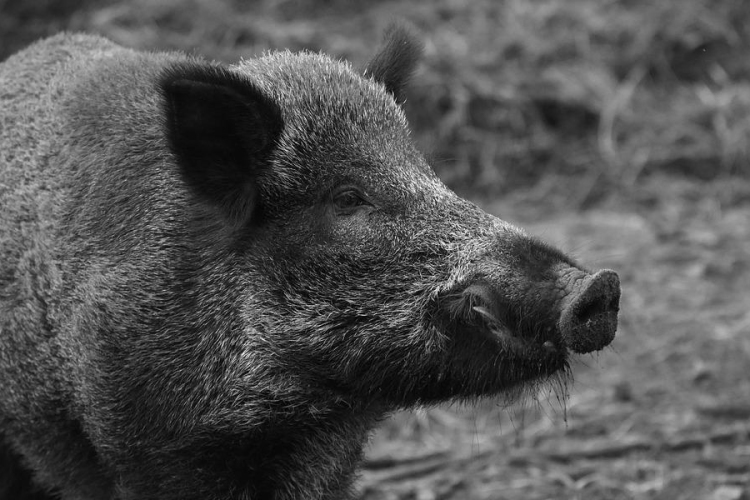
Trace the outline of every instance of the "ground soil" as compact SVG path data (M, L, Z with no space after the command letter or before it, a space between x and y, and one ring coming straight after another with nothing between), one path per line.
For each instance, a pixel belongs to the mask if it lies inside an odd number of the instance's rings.
M618 334L612 346L599 354L584 357L574 364L575 382L568 389L569 398L553 387L534 398L508 406L489 401L473 407L432 409L412 414L397 414L374 438L362 479L363 499L603 499L684 499L737 500L750 498L750 251L750 204L746 201L724 206L718 201L731 187L690 183L663 176L644 186L641 199L635 202L614 201L589 211L566 211L554 207L540 208L532 200L484 202L485 208L568 250L592 268L613 268L620 274L623 290Z

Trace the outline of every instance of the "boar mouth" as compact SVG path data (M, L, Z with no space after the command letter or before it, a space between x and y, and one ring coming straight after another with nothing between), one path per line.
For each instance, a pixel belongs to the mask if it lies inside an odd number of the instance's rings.
M523 319L531 317L503 300L488 283L480 281L467 286L462 286L443 296L441 330L446 334L450 342L453 357L467 374L474 372L483 380L477 393L490 394L506 391L533 381L543 381L559 372L566 373L568 368L567 350L560 332L553 324L545 325L541 322L533 322Z
M507 351L514 352L526 356L565 357L566 351L562 336L557 328L522 320L520 312L514 312L514 308L496 295L491 286L484 282L476 282L464 288L460 292L449 294L446 304L449 315L449 331L454 331L458 336L478 335Z
M554 329L550 327L542 329L533 329L525 328L521 325L515 329L510 329L494 314L485 305L476 305L471 307L475 313L479 315L484 322L484 328L480 327L479 330L487 332L496 337L503 339L503 343L519 341L525 345L540 346L547 353L551 355L556 353L560 353L560 337Z

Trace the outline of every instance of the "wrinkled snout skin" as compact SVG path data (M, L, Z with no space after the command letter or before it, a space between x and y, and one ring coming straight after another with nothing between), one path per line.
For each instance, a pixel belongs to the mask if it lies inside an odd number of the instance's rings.
M226 66L175 53L138 53L88 35L62 35L42 41L0 64L0 462L0 476L15 478L0 498L41 489L61 499L354 499L352 483L368 434L388 412L424 404L506 394L567 373L570 356L606 348L615 336L620 290L614 271L589 272L569 257L453 194L436 176L412 143L401 106L401 91L418 58L418 45L397 29L363 72L320 54L280 52Z

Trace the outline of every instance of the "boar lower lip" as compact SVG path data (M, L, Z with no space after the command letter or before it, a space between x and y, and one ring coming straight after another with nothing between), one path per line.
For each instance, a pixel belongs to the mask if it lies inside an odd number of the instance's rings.
M523 335L523 333L514 331L501 325L494 325L484 328L483 330L501 344L510 349L518 349L526 351L530 348L534 350L542 351L545 355L558 355L563 354L565 350L552 340L536 338L532 336Z
M499 320L486 308L482 306L475 306L471 308L480 315L485 320L488 330L493 334L500 337L509 337L529 343L541 345L546 352L554 352L559 349L552 340L544 339L538 339L538 337L524 335L523 332L513 330L507 327Z

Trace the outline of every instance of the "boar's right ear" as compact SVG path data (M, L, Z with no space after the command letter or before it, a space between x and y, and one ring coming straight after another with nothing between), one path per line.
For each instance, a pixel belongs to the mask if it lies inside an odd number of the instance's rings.
M364 74L375 81L384 85L387 91L393 95L397 102L403 101L403 92L422 55L423 47L406 27L395 23L386 30L384 38L384 45L366 66Z
M249 221L256 207L258 195L257 180L262 169L267 167L284 125L278 105L242 76L216 65L202 64L187 64L166 70L160 83L166 102L166 122L169 147L176 158L186 181L196 194L220 210L234 227Z

